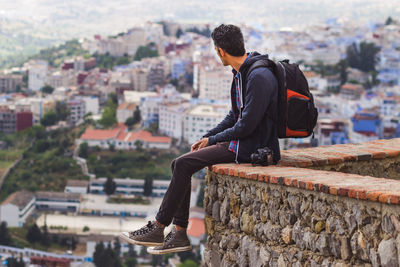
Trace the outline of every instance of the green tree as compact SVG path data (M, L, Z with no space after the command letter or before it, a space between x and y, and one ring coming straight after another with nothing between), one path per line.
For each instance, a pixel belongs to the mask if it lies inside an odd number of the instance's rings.
M95 249L93 256L93 262L96 266L100 266L102 264L102 260L105 249L103 242L101 242L96 244Z
M153 267L160 266L162 263L162 255L152 255L152 265Z
M180 37L183 33L182 29L180 28L179 27L176 33L176 37L179 38L180 38Z
M108 267L112 266L114 267L118 267L122 266L120 259L115 250L112 249L110 244L108 244L107 248L105 248L103 243L98 243L95 248L95 251L93 255L93 261L96 266L97 267Z
M135 54L134 59L135 61L139 61L144 58L158 57L159 55L154 43L151 43L145 46L140 46L137 50Z
M377 55L380 50L381 49L374 44L375 43L361 42L359 46L354 43L346 49L347 56L347 60L350 67L356 68L362 71L367 72L375 70L375 65L377 61Z
M112 102L116 107L118 104L118 99L117 95L113 92L112 92L108 94L108 99L112 101ZM110 103L107 104L110 105Z
M138 106L136 106L136 108L134 112L133 117L134 124L136 124L140 122L141 120L141 114L140 110Z
M8 259L7 257L7 263L8 261L7 267L25 267L25 264L21 256L17 261L17 259L13 257L9 257Z
M140 256L143 257L147 255L148 255L147 250L145 246L142 246L140 252Z
M178 264L178 267L198 267L199 265L194 261L190 259L188 259L183 262L184 263Z
M40 242L43 246L48 247L50 244L50 239L46 223L42 228L41 238Z
M385 24L385 25L389 25L393 24L394 20L389 16L386 21Z
M125 124L127 126L130 128L131 127L135 124L134 119L133 117L130 117L126 119Z
M136 140L134 143L136 150L141 151L143 151L143 142L139 140Z
M200 207L204 207L203 200L204 202L204 182L201 182L199 195L198 196L196 206Z
M337 64L336 66L340 73L341 83L341 85L345 84L347 81L347 72L346 70L348 66L348 64L346 60L340 60Z
M51 144L46 140L45 140L39 139L41 140L37 140L34 145L34 150L35 152L40 153L44 152L50 148L51 146Z
M125 262L126 267L135 267L137 264L138 263L136 258L132 257L126 257Z
M113 144L109 144L109 151L114 152L115 150L115 145Z
M145 129L145 130L150 132L154 135L158 133L158 122L154 122L156 123L151 123L148 128Z
M196 256L193 252L192 250L186 250L188 251L179 252L177 253L181 261L181 262L185 262L187 260L193 260L197 257Z
M104 182L103 191L108 195L110 195L114 193L116 189L116 184L111 177L108 177L105 183Z
M89 146L87 142L84 142L80 144L79 149L79 154L78 152L79 157L86 158L88 158L89 152Z
M152 195L153 185L153 177L151 175L147 175L145 178L144 188L143 193L145 196L150 196Z
M109 99L108 102L107 106L104 109L102 114L102 118L98 122L106 128L108 128L112 126L117 123L116 112L117 105L116 105L112 99Z
M10 245L11 243L11 237L8 230L7 225L8 224L4 221L2 221L0 227L0 245Z
M134 249L133 245L130 243L128 245L128 251L127 256L130 257L136 258L137 256L137 254L135 250Z
M125 56L118 58L116 61L116 65L126 65L130 63L131 62L131 58L130 60L129 56Z
M58 116L58 118L56 119L63 121L67 120L67 119L69 115L69 111L68 107L66 103L61 101L57 101L56 104L56 112Z
M54 89L53 87L49 85L45 85L42 89L42 92L46 94L52 94L54 90Z
M96 60L96 63L99 68L108 69L112 69L116 64L116 58L115 58L111 56L110 55L108 51L106 54L98 54L97 52L93 54L93 56Z
M58 118L57 113L53 110L51 110L44 114L40 121L43 126L50 126L56 124Z
M121 251L121 245L119 241L119 239L117 236L114 240L114 249L118 256L120 255Z
M87 225L85 225L82 230L83 232L87 232L91 230L90 229Z
M42 238L42 234L39 228L36 223L32 225L31 225L28 229L26 237L29 242L32 243L41 242Z
M200 30L196 27L192 27L194 28L190 28L185 31L188 32L193 32L204 36L208 38L211 37L211 31L208 27L202 30Z
M28 74L29 73L25 72L24 71L22 80L23 82L23 87L27 88L28 86Z

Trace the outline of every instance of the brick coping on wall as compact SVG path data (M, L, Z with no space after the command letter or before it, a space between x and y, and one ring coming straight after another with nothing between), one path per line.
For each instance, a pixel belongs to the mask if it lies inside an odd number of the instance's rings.
M311 148L284 150L281 151L281 159L277 166L309 167L313 167L338 164L346 162L366 161L373 159L378 159L393 158L400 155L400 138L393 139L384 139L366 142L358 144L340 144L328 146L322 146Z
M359 144L351 144L324 146L313 148L301 149L282 151L282 159L277 166L253 166L250 164L237 164L233 163L212 165L212 171L219 174L233 176L274 184L279 184L284 186L293 187L335 195L390 204L400 204L400 180L382 178L330 171L308 169L302 167L307 167L338 164L343 162L352 161L363 161L373 159L380 159L396 157L400 155L400 138L395 139L371 141Z

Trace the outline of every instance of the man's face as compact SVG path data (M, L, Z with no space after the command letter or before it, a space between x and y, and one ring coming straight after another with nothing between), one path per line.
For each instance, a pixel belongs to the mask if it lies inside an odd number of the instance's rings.
M214 47L221 61L224 66L228 66L229 64L227 63L225 55L226 55L224 51L220 48L214 45Z

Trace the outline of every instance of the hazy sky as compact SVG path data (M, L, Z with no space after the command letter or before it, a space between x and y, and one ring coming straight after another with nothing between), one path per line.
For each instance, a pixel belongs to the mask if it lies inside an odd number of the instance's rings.
M268 0L264 1L254 0L241 1L237 0L174 0L170 1L160 0L63 0L0 0L0 18L20 19L42 28L59 29L68 34L85 35L89 33L107 33L111 34L125 30L133 25L147 20L154 21L164 19L168 19L186 22L236 23L241 22L249 24L262 24L272 29L276 29L280 27L290 27L315 23L324 22L326 18L339 17L349 22L364 23L368 21L383 21L389 16L400 19L400 7L399 0Z

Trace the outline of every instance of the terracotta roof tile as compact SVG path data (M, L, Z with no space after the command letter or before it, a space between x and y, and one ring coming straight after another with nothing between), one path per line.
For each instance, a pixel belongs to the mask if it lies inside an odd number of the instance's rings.
M200 238L205 234L205 227L204 220L196 218L190 218L189 221L187 232L188 235L191 236L195 237Z
M350 90L363 90L363 86L358 84L353 84L348 83L344 84L341 88L343 89Z
M127 103L123 103L118 106L118 110L122 109L126 109L134 111L136 109L136 105L134 103L130 103L126 102Z
M171 137L157 136L153 136L150 132L142 130L137 132L126 132L127 126L123 123L119 123L117 127L113 129L108 130L100 129L88 129L82 134L81 139L84 140L101 140L114 139L120 141L124 141L129 142L139 140L146 142L153 143L171 143Z
M80 139L87 140L102 140L107 139L116 138L121 129L118 128L116 129L109 130L97 129L86 129L86 130L82 135L80 138Z

